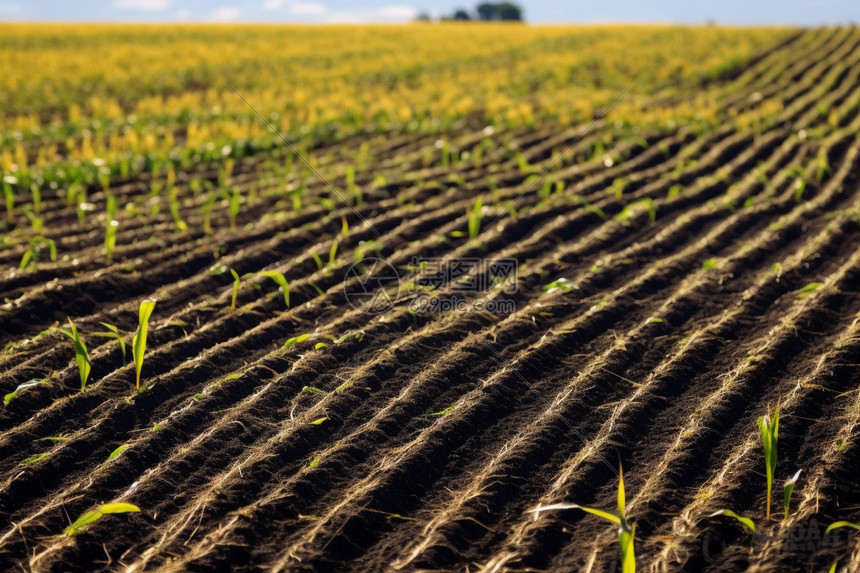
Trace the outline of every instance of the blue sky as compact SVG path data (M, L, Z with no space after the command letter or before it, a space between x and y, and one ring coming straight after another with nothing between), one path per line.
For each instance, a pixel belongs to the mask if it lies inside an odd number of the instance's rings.
M401 22L411 20L421 9L436 17L460 7L472 9L479 0L366 0L359 2L347 0L148 0L75 0L0 0L0 20L97 21L143 21L168 22L187 21L324 22ZM637 0L565 1L553 0L521 0L526 19L532 23L659 22L698 23L711 19L724 24L798 24L809 25L860 22L860 0L662 0L648 3Z

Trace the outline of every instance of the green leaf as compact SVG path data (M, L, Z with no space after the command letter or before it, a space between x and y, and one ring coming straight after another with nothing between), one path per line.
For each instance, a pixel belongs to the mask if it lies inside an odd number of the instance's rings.
M27 466L32 464L50 455L50 452L45 452L47 453L38 454L30 457L26 459L19 463L19 466Z
M326 417L322 417L310 422L311 425L315 425L318 426L323 424L328 418Z
M123 444L117 448L109 455L108 460L109 461L115 459L125 451L129 446L125 444Z
M846 521L837 521L828 526L825 531L825 535L838 528L848 527L856 530L860 531L860 524Z
M328 392L312 386L304 386L301 391L303 393L314 393L323 395L327 395L329 393Z
M817 282L813 282L795 292L798 299L803 299L808 297L815 293L822 284L823 283Z
M709 517L713 517L721 515L725 515L736 519L745 526L750 529L751 532L755 533L755 527L754 523L751 519L744 517L740 516L734 512L730 510L726 509L722 509L710 515Z
M141 510L138 506L128 503L110 503L108 504L104 504L99 507L99 511L103 514L110 514L133 513L140 512Z
M793 490L802 470L798 470L794 476L786 481L784 485L784 519L787 521L789 517L789 513L790 501Z
M139 323L138 328L132 340L132 347L136 373L136 388L140 393L140 377L147 343L148 323L157 301L149 299L141 302L139 309Z
M73 523L63 531L69 536L73 536L79 533L90 524L100 519L104 515L98 511L91 511L83 514Z
M311 334L302 334L291 338L287 340L283 346L283 348L289 348L296 344L300 343L306 340L311 337Z
M78 333L77 329L71 319L67 317L71 330L71 332L62 329L58 330L73 340L76 358L78 364L81 383L81 391L83 392L91 370L91 365L87 349L83 339Z
M263 271L257 274L261 276L269 278L278 284L283 293L285 304L288 309L290 306L290 288L288 283L283 274L277 271Z
M33 379L21 384L12 392L4 396L4 407L9 405L11 401L17 398L20 392L29 388L37 386L43 382L43 380Z

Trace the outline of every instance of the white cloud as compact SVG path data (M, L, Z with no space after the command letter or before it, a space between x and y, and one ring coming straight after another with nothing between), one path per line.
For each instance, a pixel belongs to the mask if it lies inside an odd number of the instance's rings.
M400 5L388 5L381 8L378 12L381 17L385 19L402 20L410 20L415 18L418 14L418 10L412 6Z
M405 5L387 5L380 8L355 11L335 11L330 13L325 20L332 23L362 23L385 22L402 22L409 21L415 18L419 12L416 8Z
M288 4L287 8L290 13L298 15L320 15L328 13L328 7L324 4L317 2L309 2L299 1Z
M216 9L213 14L212 18L217 21L227 22L236 20L241 16L241 11L239 8L230 6L224 6Z
M16 14L20 12L21 6L16 3L0 3L0 15L9 15Z
M278 10L284 7L288 2L288 0L266 0L263 4L263 8L267 10Z
M192 10L185 8L177 11L176 14L176 20L189 20L192 15Z
M169 8L172 3L172 0L116 0L113 5L115 8L124 9L132 9L153 11L158 10L163 10Z

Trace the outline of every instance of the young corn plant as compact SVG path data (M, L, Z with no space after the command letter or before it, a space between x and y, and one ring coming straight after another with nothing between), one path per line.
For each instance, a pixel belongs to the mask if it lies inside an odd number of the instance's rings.
M761 433L761 437L764 451L767 488L766 511L765 521L770 521L771 509L771 501L774 475L777 461L777 451L779 416L779 402L772 415L766 414L758 418L757 423ZM791 497L802 470L798 470L793 476L785 481L783 487L783 497L784 509L783 518L786 523L789 519ZM722 509L710 515L710 517L725 515L734 518L755 533L755 523L749 518L743 517L728 509Z
M112 503L100 505L98 509L84 513L73 523L64 530L64 533L69 536L74 536L81 532L94 522L100 519L105 515L113 514L132 513L140 512L140 508L135 505L127 503Z
M14 222L14 210L15 198L13 184L17 183L17 179L12 176L5 176L3 179L3 188L6 210L6 220L10 223Z
M91 363L87 349L83 339L79 334L77 329L71 318L67 317L71 331L60 329L59 332L61 332L73 340L77 363L78 363L81 385L81 393L85 388L91 369Z
M229 199L228 213L230 230L235 232L237 228L236 224L236 220L240 212L241 206L241 196L240 188L237 186L233 186Z
M145 300L140 304L139 311L139 323L138 328L132 340L132 351L136 374L136 389L140 394L140 379L147 343L147 339L149 320L156 304L156 300Z
M478 197L467 212L468 222L468 230L470 239L474 239L479 235L481 227L482 217L482 197Z
M621 465L619 463L619 481L617 499L618 513L615 514L595 508L587 507L576 504L557 504L546 506L540 506L534 510L536 521L540 512L550 510L579 509L602 518L618 526L618 536L622 568L622 573L635 573L636 566L634 546L635 525L630 523L626 515L625 490Z
M115 220L116 206L116 199L112 194L106 197L106 220L105 239L104 243L106 255L106 262L108 265L112 264L113 257L113 253L115 249L116 241L116 234L118 230L119 223Z
M235 270L231 268L230 271L234 279L232 291L230 311L235 310L236 308L237 297L240 286L240 276Z
M766 471L767 490L766 507L766 520L770 521L771 509L771 498L775 467L777 462L778 425L779 421L779 404L777 404L772 417L767 414L758 418L758 425L761 431L761 437L764 450Z
M48 248L51 261L55 261L57 256L56 243L52 240L42 236L38 236L31 239L29 243L28 248L23 255L19 265L19 269L23 270L36 263L39 258L40 254L44 248Z

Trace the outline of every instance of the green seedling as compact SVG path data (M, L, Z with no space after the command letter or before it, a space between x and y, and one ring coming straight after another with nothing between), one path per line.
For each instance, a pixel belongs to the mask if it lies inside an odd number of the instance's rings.
M203 216L203 230L206 235L212 234L211 215L218 198L218 194L215 190L211 190L208 194L205 200L200 207L200 211Z
M557 291L564 293L567 293L579 289L578 285L565 278L558 278L556 281L543 285L542 290L548 294L551 294Z
M335 262L338 248L338 241L335 240L330 248L328 262L328 266L329 268L333 267Z
M180 210L180 205L177 194L177 189L172 184L168 184L168 192L169 208L177 230L184 233L187 229L187 225L181 217Z
M27 466L37 462L46 457L50 455L50 452L45 452L47 453L38 454L30 457L22 461L17 465L21 466Z
M237 297L240 286L240 282L241 280L239 275L234 269L230 268L229 270L232 275L234 279L232 290L230 310L235 310L236 308Z
M123 362L125 362L126 356L126 347L124 339L120 334L116 326L102 322L101 323L108 331L92 333L92 336L117 340L119 346L122 354Z
M232 231L236 231L236 220L241 208L241 196L239 186L234 186L230 195L229 200L228 212L230 229Z
M110 461L115 459L121 455L129 446L125 444L123 444L114 450L109 456L107 460L108 461Z
M81 383L81 392L84 391L91 369L91 364L86 346L84 340L79 334L75 325L67 316L71 331L60 329L59 332L61 332L73 340L76 358L78 364Z
M825 535L836 529L845 527L854 529L860 531L860 524L846 521L837 521L828 526L825 531Z
M233 171L234 165L234 160L231 158L225 160L224 164L219 168L218 173L218 183L219 187L224 187L231 176Z
M326 417L322 417L310 422L311 425L315 425L318 426L323 424L328 418Z
M328 344L324 342L319 342L315 344L314 349L317 350L319 350L328 347Z
M790 501L793 490L802 470L798 470L793 477L789 478L784 484L784 520L788 521L789 513Z
M807 298L816 292L822 283L818 282L814 282L807 285L801 289L796 292L796 298L801 299Z
M13 185L17 183L17 178L8 175L3 177L3 188L5 201L7 222L11 223L14 222L14 207L15 199Z
M39 259L40 254L44 248L48 248L51 261L56 261L57 253L56 245L54 241L45 237L38 236L31 239L28 246L21 259L19 266L20 271L28 268L31 264L35 266L36 261Z
M18 398L20 393L28 389L42 384L44 380L33 379L19 385L13 392L9 393L4 396L3 403L4 407L7 407L14 399Z
M280 288L283 294L285 303L288 309L290 306L290 289L289 284L283 274L277 271L264 271L257 273L261 276L272 279Z
M316 387L310 386L304 386L301 391L301 393L310 393L315 394L326 395L329 393Z
M133 360L135 364L136 378L136 389L140 394L140 379L147 343L147 336L150 317L156 304L156 300L145 300L140 304L139 311L139 323L138 328L133 338L132 343Z
M311 337L311 334L302 334L297 336L289 338L282 347L288 349L294 345L304 341Z
M116 209L116 198L111 195L106 198L107 206L106 210L107 212L105 234L105 239L104 243L106 255L106 262L108 265L112 264L113 256L116 244L116 235L118 230L119 224L114 218Z
M41 232L44 227L44 223L42 219L38 214L33 211L29 205L25 205L22 209L23 214L24 214L30 223L31 229L35 232Z
M656 210L653 199L647 197L633 202L624 207L620 213L616 217L617 221L625 222L629 220L638 208L645 208L648 214L649 220L653 223L656 219Z
M468 231L470 239L474 239L480 234L482 218L482 197L478 197L467 212L468 222Z
M320 257L317 253L311 252L311 256L315 262L319 271L323 270L325 266L322 261Z
M820 183L829 175L832 174L832 169L830 166L828 157L826 152L822 151L818 153L816 160L816 177Z
M636 566L634 546L635 525L629 522L626 515L625 492L622 469L619 464L619 483L617 497L618 513L615 514L598 509L574 504L557 504L546 506L540 506L534 510L534 516L537 521L540 512L550 510L579 509L597 516L619 526L618 533L619 546L621 555L622 573L635 573Z
M712 257L703 262L702 267L704 270L708 270L712 269L717 266L718 260L718 259L714 257Z
M140 512L140 508L135 505L127 503L111 503L102 505L96 510L87 512L82 515L73 523L64 530L64 533L69 536L73 536L78 534L84 530L91 524L106 515L112 514L135 513Z
M766 471L767 489L766 514L766 520L770 520L771 510L771 498L775 467L777 462L777 449L778 435L779 413L779 404L777 404L772 417L767 414L758 418L758 425L761 431L761 437L764 451Z
M753 521L749 518L741 516L730 510L726 509L722 509L713 513L708 517L715 517L720 515L724 515L735 518L737 520L745 526L750 529L751 532L755 533L755 525Z

